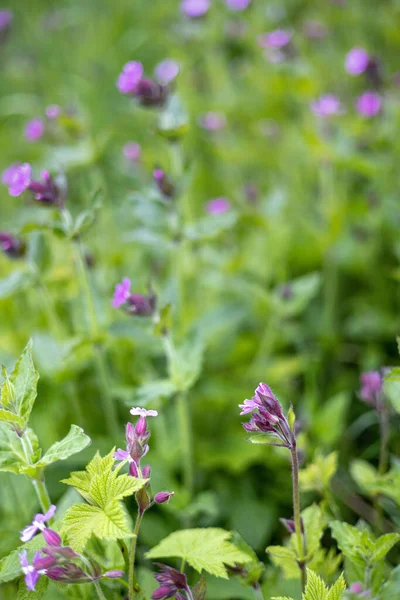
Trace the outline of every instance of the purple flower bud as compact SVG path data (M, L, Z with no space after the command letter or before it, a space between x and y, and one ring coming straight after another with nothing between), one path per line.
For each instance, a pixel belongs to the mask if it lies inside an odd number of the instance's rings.
M378 407L383 388L383 377L379 371L370 371L361 374L360 379L361 387L360 391L360 395L361 399L372 406L376 408Z
M51 556L44 556L46 557L42 557L35 559L34 560L33 565L36 570L42 570L47 569L56 565L57 561L55 557Z
M138 420L135 427L135 432L138 437L141 437L146 435L147 431L147 423L146 418L145 416L141 416Z
M156 184L158 188L163 195L168 198L172 198L175 193L175 187L170 179L162 169L156 168L153 172L153 177Z
M136 462L133 459L130 463L129 468L129 475L133 477L138 478L139 476L139 474Z
M295 525L295 521L282 518L279 518L280 521L284 526L289 533L294 534L296 531ZM301 531L304 535L304 523L302 518L301 521Z
M117 86L121 93L126 94L135 92L138 85L141 80L143 73L143 67L141 63L136 61L131 61L126 64L123 68L123 70L119 77L117 82Z
M170 598L175 595L175 591L176 591L174 587L164 585L158 588L153 592L152 597L153 600L161 600L165 599Z
M124 145L123 149L123 153L125 157L129 160L133 162L137 162L140 158L141 148L139 144L135 142L128 142Z
M382 101L381 97L377 92L367 91L358 97L356 103L356 108L359 113L366 118L370 118L377 115L380 111L382 106Z
M268 48L282 48L288 45L292 38L292 33L281 29L279 29L269 33L261 35L258 40L261 47Z
M45 125L42 119L36 119L31 120L26 124L24 132L27 140L31 142L36 141L42 137L45 129Z
M169 501L174 494L174 492L160 492L155 495L154 500L157 504L162 504Z
M22 257L25 253L26 249L25 243L17 238L11 234L6 232L0 232L0 248L8 257L13 259Z
M65 546L58 546L60 547L52 546L42 548L42 552L50 556L63 558L70 559L80 557L72 548Z
M147 486L142 488L137 492L135 497L138 505L139 512L142 514L150 507L151 503L151 499L148 492L146 488Z
M66 575L66 569L62 567L54 567L47 570L46 575L51 579L57 581L62 581L65 579Z
M224 213L229 210L231 205L228 199L224 197L219 197L209 201L206 206L207 212L212 215L219 215Z
M209 0L183 0L181 4L181 10L184 15L191 18L198 18L204 16L208 12L210 5Z
M156 66L155 71L155 75L159 83L166 85L172 82L177 76L179 72L179 66L177 62L171 59L165 59Z
M159 107L164 105L168 97L169 88L148 78L142 80L137 85L134 92L135 97L136 97L141 105L147 107Z
M114 578L120 578L124 576L124 571L118 570L112 570L105 572L103 575L103 577Z
M346 56L345 63L345 69L350 75L357 76L363 73L367 68L369 60L369 56L366 50L360 47L356 47L351 49Z
M145 465L142 470L142 475L144 479L149 479L151 475L151 469L149 465Z
M51 529L47 528L45 528L42 533L45 540L48 545L53 546L59 547L62 543L62 540L58 533L57 533Z

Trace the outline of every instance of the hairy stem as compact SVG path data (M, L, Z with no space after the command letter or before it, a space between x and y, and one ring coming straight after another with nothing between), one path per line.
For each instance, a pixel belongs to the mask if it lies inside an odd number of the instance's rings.
M129 552L126 544L122 539L118 539L117 542L123 558L125 563L125 566L128 573L129 571Z
M133 600L136 595L138 590L135 587L135 557L136 553L137 539L141 523L143 518L143 514L142 514L139 509L136 521L132 539L131 548L129 559L129 600Z
M98 596L100 600L106 600L106 598L104 594L98 581L95 581L93 582Z
M300 502L299 477L299 467L297 449L295 440L294 440L291 447L292 467L293 502L293 510L295 525L295 533L297 542L297 546L299 561L298 559L299 567L301 572L302 590L304 592L306 581L306 566L304 558L304 548L303 537L301 527Z

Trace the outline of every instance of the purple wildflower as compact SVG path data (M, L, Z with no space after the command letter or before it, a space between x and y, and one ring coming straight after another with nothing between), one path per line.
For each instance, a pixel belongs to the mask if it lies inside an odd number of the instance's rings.
M24 131L26 139L31 142L37 141L39 139L44 135L45 125L42 119L35 118L29 121L26 125Z
M359 582L354 582L350 587L348 591L355 594L359 594L363 592L363 587L361 583Z
M140 416L134 428L131 423L127 423L126 428L126 450L118 449L114 454L114 458L119 461L123 461L127 460L131 463L134 462L135 466L130 474L136 477L138 476L139 472L138 468L142 457L146 455L149 449L147 442L150 437L150 432L147 428L146 416L157 416L157 411L142 409L133 409L130 411L142 411L132 413Z
M154 293L150 291L148 295L136 294L130 292L131 282L129 278L124 278L121 283L116 285L112 304L115 309L123 306L126 312L139 316L150 316L154 313L156 306L156 297Z
M288 31L280 29L278 29L271 32L261 35L258 40L261 47L266 48L282 48L288 45L292 38L292 33Z
M37 551L34 556L33 563L29 564L27 556L27 551L23 550L19 555L20 562L24 576L26 586L29 591L34 591L41 574L45 574L46 570L41 569L37 568L38 561L41 559L40 553L41 552Z
M46 108L45 113L48 119L53 120L59 117L61 113L61 107L55 104L51 104L53 105L50 105Z
M377 92L367 91L358 97L356 101L356 108L359 113L363 116L369 118L375 116L380 112L382 105L382 101L381 97Z
M2 177L2 182L8 186L8 190L10 195L14 197L21 195L29 186L31 182L31 167L29 163L25 163L23 164L16 164L12 165L3 172Z
M117 308L126 303L130 295L131 282L129 278L124 278L121 283L116 285L114 294L113 299L113 308Z
M57 185L48 171L45 170L40 173L41 180L35 180L31 181L28 187L37 202L46 206L57 206L61 209L64 205L65 201L65 194Z
M165 85L171 83L175 79L179 72L179 66L177 62L171 59L165 59L158 64L155 69L155 74L156 78L160 83Z
M134 142L128 142L124 145L123 149L123 153L125 157L129 160L133 162L137 162L140 157L141 149L140 145L138 143Z
M160 585L160 587L155 590L152 595L152 600L161 600L175 596L178 597L179 591L183 591L187 592L189 590L185 574L171 567L158 563L154 563L159 567L160 571L159 573L155 574L155 578Z
M369 371L361 374L360 379L361 387L360 392L360 396L363 401L367 403L376 408L380 404L380 400L383 389L383 377L379 371Z
M54 516L56 509L56 505L51 505L48 511L44 514L39 513L35 515L33 520L31 524L24 528L21 533L20 541L27 542L33 538L35 534L39 531L43 534L46 540L49 545L59 546L61 542L61 538L57 533L53 531L48 529L45 524L48 521Z
M341 102L335 95L331 94L327 94L322 96L313 102L311 104L311 109L316 116L323 117L327 117L335 115L339 115L344 113L344 108Z
M0 232L0 247L3 252L10 258L19 258L25 254L25 250L26 248L25 243L13 235L7 232Z
M168 97L169 88L149 78L143 78L137 85L133 93L141 105L147 107L156 107L164 105Z
M225 0L226 5L232 10L237 11L241 11L246 9L250 4L251 0Z
M0 31L2 31L7 28L11 23L13 19L13 14L11 11L7 10L0 10Z
M209 201L206 206L207 212L212 215L218 215L222 214L226 212L230 209L231 204L230 204L229 200L224 197L219 197Z
M122 73L119 76L117 83L117 86L121 93L125 94L134 92L142 78L143 74L143 67L141 63L137 61L131 61L124 65Z
M346 56L345 63L345 68L348 73L353 76L357 76L365 72L368 66L369 61L369 57L368 52L364 49L360 47L356 47L351 49Z
M146 417L151 416L153 417L158 416L158 411L152 409L148 410L144 408L140 407L134 407L130 410L130 414L131 414L135 416Z
M108 578L120 578L124 576L124 571L118 570L109 570L103 574L103 577Z
M168 502L174 494L174 492L160 492L155 495L154 500L157 504L162 504Z
M199 116L198 120L200 127L209 131L217 131L223 129L226 125L226 118L224 114L217 112L210 111Z
M183 0L181 3L181 10L184 15L191 18L198 18L204 16L208 11L210 7L210 3L209 0Z

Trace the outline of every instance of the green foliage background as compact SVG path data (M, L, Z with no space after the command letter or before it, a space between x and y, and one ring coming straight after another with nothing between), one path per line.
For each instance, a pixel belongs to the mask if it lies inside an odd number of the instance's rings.
M153 488L176 490L172 504L147 514L140 539L139 559L145 574L151 566L143 554L176 528L192 526L215 526L238 531L265 561L264 547L280 541L283 533L278 517L291 518L291 487L288 457L283 453L246 443L236 406L263 380L270 384L286 407L292 402L303 429L304 460L312 462L317 448L324 453L339 449L337 501L352 524L358 518L345 501L344 490L355 490L347 470L353 457L376 462L379 448L377 420L357 398L359 372L397 363L396 335L399 329L399 157L400 92L391 79L398 67L400 4L396 1L352 0L345 4L299 0L272 2L254 0L249 10L236 16L217 0L201 22L186 22L175 0L99 0L71 1L22 0L13 4L14 20L8 41L1 47L0 132L1 168L19 160L33 163L35 170L63 168L69 181L68 207L74 216L89 208L98 189L102 202L95 223L83 236L84 251L91 256L90 283L94 292L98 328L91 332L77 274L73 245L48 231L28 233L26 224L49 222L50 212L9 196L4 185L0 190L1 229L23 233L41 274L41 282L32 286L28 273L33 263L0 257L0 360L11 367L29 338L33 337L35 366L41 375L32 423L45 449L68 432L71 422L81 426L92 439L91 448L49 469L47 477L52 500L72 503L62 479L83 467L98 447L104 453L122 444L130 407L140 402L159 410L162 418L153 420L150 454ZM126 316L110 307L114 285L128 275L135 291L143 293L150 279L163 306L170 302L173 308L173 336L179 346L188 340L193 353L184 353L177 371L194 383L188 393L193 426L195 478L193 495L183 486L178 407L174 397L165 397L158 381L168 378L162 340L153 334L150 321ZM157 133L157 110L139 108L116 90L117 75L128 60L141 60L148 74L165 57L176 59L182 67L175 87L188 119L188 131L178 144L172 144ZM17 546L19 532L38 508L30 486L21 476L0 474L0 555L5 555ZM366 86L364 78L351 78L344 70L344 56L353 45L363 45L382 60L384 79L384 109L375 119L362 119L353 108L355 98ZM22 131L27 120L41 115L51 103L77 108L77 116L65 125L72 133L69 139L26 143ZM281 64L267 63L257 43L257 35L281 26L294 30L295 57ZM99 347L103 353L121 426L119 439L111 439L101 402L102 386L93 361ZM339 93L348 111L327 125L319 122L308 108L311 101L325 92ZM154 165L161 165L178 185L174 211L161 202L150 176ZM228 126L219 133L204 132L198 125L199 115L209 110L225 112ZM209 590L210 599L253 597L237 583L213 582ZM217 196L227 196L233 204L229 215L206 218L205 202ZM279 573L269 565L265 595L295 595L295 588L279 585ZM143 160L138 168L128 167L121 150L129 139L141 143ZM328 33L324 39L308 39L302 31L310 18L322 21ZM256 201L249 202L244 189L249 183L257 187ZM22 271L18 288L10 291L10 273ZM200 338L204 347L202 362L195 346ZM390 448L394 455L400 444L393 434ZM281 288L291 283L292 295L286 299ZM13 588L4 588L4 598L13 598ZM36 254L33 244L45 244Z

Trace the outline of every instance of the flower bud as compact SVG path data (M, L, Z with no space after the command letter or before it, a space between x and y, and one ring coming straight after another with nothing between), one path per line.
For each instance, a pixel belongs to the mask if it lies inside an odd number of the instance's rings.
M120 570L110 570L103 574L103 577L114 578L120 578L124 576L124 571Z
M61 537L60 537L58 533L57 533L51 529L47 528L45 528L42 532L43 536L45 540L48 545L53 546L59 547L62 543Z
M50 546L42 549L42 552L48 555L56 557L69 558L76 558L80 556L72 548L63 546Z
M33 564L34 568L38 571L40 570L47 569L56 565L57 561L55 557L51 556L44 556L46 557L41 557L34 560Z
M137 436L141 437L146 435L147 431L147 426L146 417L141 416L138 420L135 427L135 432Z
M138 505L139 511L142 514L148 509L151 503L151 500L149 495L146 489L146 487L144 487L136 493L136 500Z
M16 237L9 233L5 232L0 232L0 248L8 257L13 259L22 257L25 253L26 248L25 243L20 240Z
M129 465L129 475L138 479L139 475L136 462L135 461L131 461Z
M157 504L162 504L169 501L174 494L174 492L160 492L155 495L154 500Z
M145 465L142 470L142 475L144 479L149 479L151 475L151 469L149 465Z

